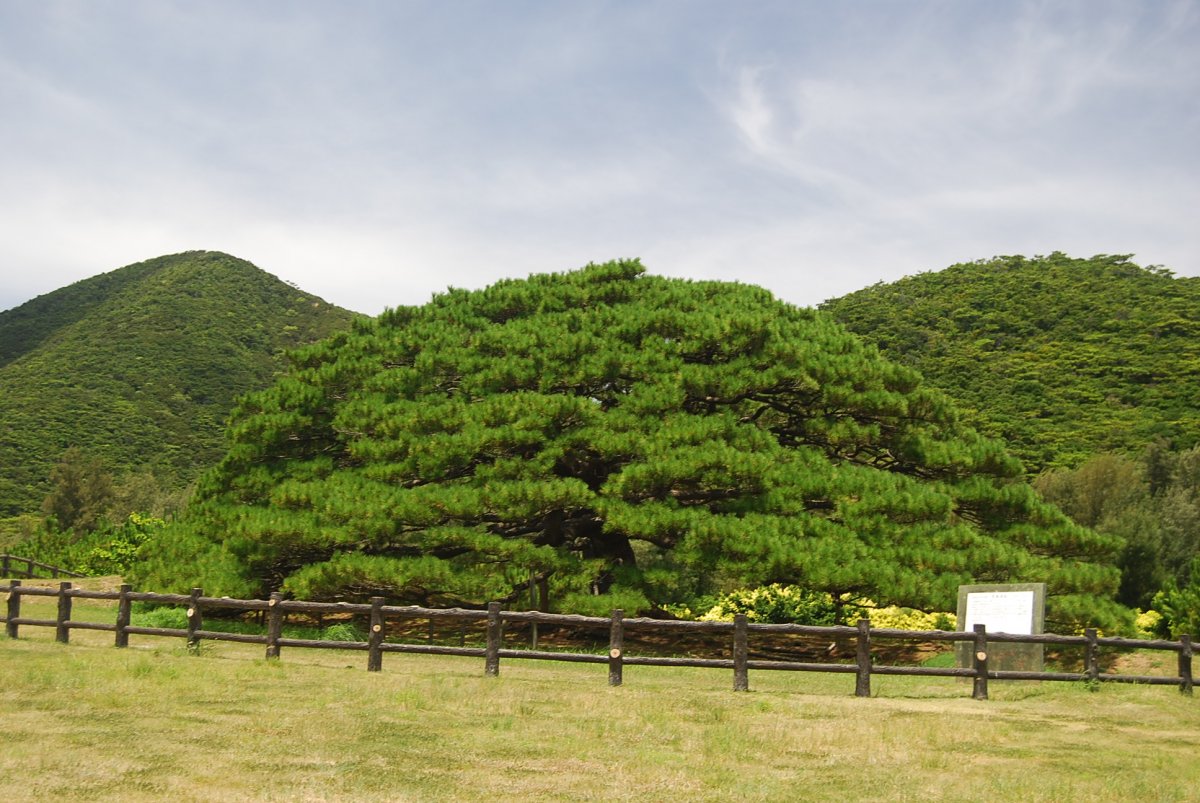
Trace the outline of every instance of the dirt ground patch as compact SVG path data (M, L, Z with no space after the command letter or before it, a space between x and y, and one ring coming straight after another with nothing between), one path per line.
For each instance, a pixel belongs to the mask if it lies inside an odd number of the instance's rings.
M21 579L21 585L25 587L38 587L57 588L61 582L70 582L73 588L83 589L91 591L112 592L118 592L123 581L119 575L78 578L47 578Z

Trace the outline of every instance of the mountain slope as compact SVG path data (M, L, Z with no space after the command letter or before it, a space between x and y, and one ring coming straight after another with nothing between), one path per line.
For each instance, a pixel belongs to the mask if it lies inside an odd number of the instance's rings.
M294 288L245 261L217 252L189 252L141 262L73 284L0 314L0 517L36 510L45 493L50 467L70 445L101 457L113 472L149 470L168 486L184 485L221 456L225 419L238 395L267 385L285 366L284 351L346 328L355 315Z
M58 331L86 317L90 311L102 306L130 286L139 282L160 268L162 259L144 262L95 276L41 296L10 310L0 313L0 368L34 349Z
M1182 450L1200 439L1200 278L1176 278L1161 268L1142 268L1119 255L1077 260L1057 252L1044 258L1000 257L881 284L827 302L821 307L853 331L878 345L885 355L919 369L930 383L946 391L980 431L1005 439L1032 473L1048 467L1074 466L1100 451L1138 452L1156 438L1165 438Z

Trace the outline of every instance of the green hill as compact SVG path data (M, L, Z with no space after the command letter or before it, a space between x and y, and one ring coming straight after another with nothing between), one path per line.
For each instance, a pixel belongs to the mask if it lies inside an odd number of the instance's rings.
M285 366L284 351L348 327L355 315L287 284L247 262L221 253L200 251L160 257L89 278L0 314L0 517L36 511L47 491L49 470L67 448L74 446L101 459L113 474L149 471L167 487L181 487L218 459L224 450L224 422L237 396L268 385Z
M1187 449L1200 441L1200 278L1178 278L1162 268L1140 267L1121 255L1074 259L1057 252L1046 257L1009 256L955 266L871 287L825 303L822 307L853 331L879 346L886 356L917 368L931 384L949 393L972 424L985 433L1003 438L1032 474L1046 468L1078 466L1090 456L1104 452L1141 453L1150 442L1166 440L1177 449Z

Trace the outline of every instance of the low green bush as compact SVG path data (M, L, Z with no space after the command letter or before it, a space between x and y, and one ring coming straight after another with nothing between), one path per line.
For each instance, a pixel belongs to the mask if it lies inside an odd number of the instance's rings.
M1162 619L1159 627L1163 634L1175 639L1184 633L1200 637L1200 557L1196 557L1192 563L1189 582L1185 585L1179 585L1171 581L1154 596L1152 605L1154 610L1161 614Z
M139 548L158 530L166 526L165 520L132 512L123 525L117 528L98 533L98 543L85 553L77 564L75 570L81 573L93 576L112 575L124 575L135 562Z
M750 621L764 623L790 623L819 626L828 626L853 623L864 614L864 609L854 601L844 599L836 600L828 593L812 591L795 586L786 586L777 583L756 588L733 591L719 597L714 605L698 619L705 621L729 621L738 613L745 614Z
M367 637L360 627L350 622L342 622L325 627L320 633L320 639L327 641L356 642L365 641Z
M132 624L141 627L186 629L188 620L185 609L178 607L154 607L134 611L131 617Z

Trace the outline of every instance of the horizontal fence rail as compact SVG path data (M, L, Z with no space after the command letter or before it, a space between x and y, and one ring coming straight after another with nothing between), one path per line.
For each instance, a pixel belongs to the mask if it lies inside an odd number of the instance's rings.
M138 593L123 584L118 592L75 589L70 582L60 582L57 588L22 585L20 580L10 580L7 589L5 633L16 640L20 626L54 627L57 641L68 644L71 629L114 632L116 647L127 647L130 634L185 639L188 649L196 652L203 640L236 642L263 645L267 659L278 659L283 648L333 649L367 651L367 671L381 671L383 653L454 655L484 658L485 675L498 676L501 659L607 664L610 686L622 685L624 666L680 666L732 670L734 691L749 690L749 670L841 673L855 675L855 695L870 696L872 675L972 678L974 699L987 699L989 680L1114 682L1177 686L1185 695L1193 695L1193 643L1189 634L1176 641L1101 637L1093 628L1080 635L988 633L982 624L970 631L914 631L873 627L863 618L856 627L750 623L741 613L731 622L683 621L624 616L620 609L605 617L502 610L499 603L491 602L486 610L387 605L382 597L373 597L369 603L290 601L275 593L267 601L206 597L198 587L189 594ZM751 659L749 645L751 634L788 634L855 643L854 663L830 663ZM606 654L504 648L504 628L507 623L608 630L609 649ZM1035 644L1085 648L1084 670L1080 672L1017 671L989 669L989 645L998 643ZM730 637L730 657L678 657L625 654L625 633L638 630L662 633L718 633ZM971 667L939 667L874 665L872 649L881 641L969 643L971 650ZM485 647L386 642L388 624L408 620L451 621L485 626ZM354 615L368 619L367 641L340 641L283 637L283 621L289 613ZM1101 673L1098 653L1101 647L1158 650L1178 653L1178 674L1174 677ZM131 625L132 602L186 606L187 628L146 627ZM261 614L265 620L265 634L233 633L203 628L203 612L218 610ZM116 623L110 624L72 620L72 601L78 599L117 601ZM21 597L54 597L57 601L56 619L36 619L21 617Z
M28 558L7 554L0 554L0 578L9 578L18 577L28 579L55 579L61 577L70 577L81 578L87 576L63 568L50 565ZM39 570L42 574L38 574Z

